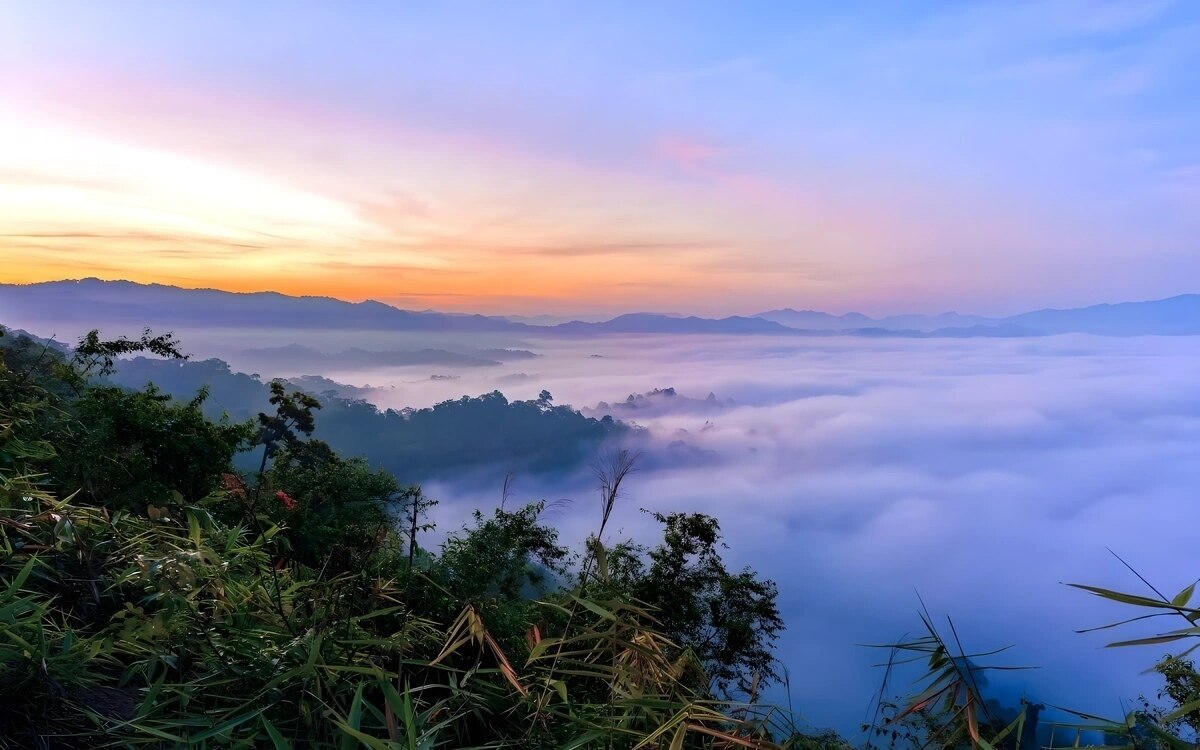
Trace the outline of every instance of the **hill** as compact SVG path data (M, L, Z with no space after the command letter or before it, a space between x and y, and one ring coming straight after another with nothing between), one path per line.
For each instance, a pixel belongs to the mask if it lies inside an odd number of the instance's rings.
M936 315L897 315L877 319L855 312L837 315L812 310L778 309L747 316L712 318L655 313L629 313L606 320L575 320L561 323L548 316L523 319L547 323L539 325L496 316L405 310L377 301L349 302L326 297L295 297L272 292L235 293L210 289L187 289L166 285L85 279L21 285L0 284L0 316L20 326L59 324L81 331L99 325L141 326L147 323L159 328L273 328L287 330L336 330L535 335L561 337L582 337L610 334L680 334L932 337L1017 337L1071 333L1120 336L1141 335L1200 335L1200 295L1191 294L1158 300L1095 305L1081 308L1037 310L1000 319L949 312ZM384 353L360 351L351 355L362 358L425 361L431 357L449 361L464 356L486 361L459 363L481 365L516 357L499 352L425 352Z

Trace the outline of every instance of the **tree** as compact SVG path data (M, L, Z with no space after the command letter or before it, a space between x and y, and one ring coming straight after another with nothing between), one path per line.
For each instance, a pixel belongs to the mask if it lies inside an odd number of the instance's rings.
M270 414L259 412L257 419L260 427L257 443L264 446L263 461L264 466L260 468L260 474L265 466L265 462L275 453L284 448L293 448L300 440L299 435L310 436L315 428L315 418L313 412L322 408L321 403L315 398L300 391L287 392L284 382L280 380L273 380L270 385L271 396L268 403L276 407L276 413Z
M1155 706L1143 696L1140 701L1148 714L1160 721L1169 716L1175 717L1166 723L1169 730L1176 731L1187 728L1194 737L1200 737L1200 673L1197 672L1193 661L1183 656L1168 655L1155 665L1154 671L1164 679L1164 686L1157 691L1157 699L1170 701L1166 707Z
M147 327L138 339L130 339L124 336L110 340L101 340L97 329L92 330L83 336L75 347L72 362L82 376L94 374L103 377L113 373L116 358L127 354L147 352L169 359L184 360L188 359L188 355L182 353L172 332L156 335Z
M512 511L498 509L489 517L478 511L473 513L473 524L447 539L429 574L443 592L454 592L452 597L425 595L426 607L452 614L468 603L481 613L500 642L511 654L524 647L526 630L542 614L536 602L539 597L554 594L566 575L570 551L559 544L557 531L540 523L539 517L545 506L541 503L533 503Z
M231 471L233 456L249 441L250 425L205 419L201 407L208 393L201 391L191 401L178 403L152 386L133 392L109 386L90 387L45 426L47 437L59 447L51 472L56 487L66 496L78 488L91 503L109 507L138 509L180 500L191 504L217 488L220 474Z
M477 510L473 514L474 526L446 539L438 564L438 573L462 599L469 601L499 600L504 601L518 600L532 593L544 591L548 585L555 583L555 576L565 574L569 551L558 544L557 531L538 522L545 503L533 503L514 511L496 509L490 519Z
M718 520L701 513L650 513L663 527L663 542L650 549L627 543L616 546L607 560L612 583L636 599L651 605L665 633L683 648L690 649L705 668L714 690L727 696L752 693L756 681L761 685L778 677L771 647L784 626L777 607L777 587L773 581L760 579L751 568L730 572L719 554L723 545Z
M395 523L388 509L411 495L411 491L403 490L393 476L381 470L373 471L363 458L341 458L323 440L296 441L276 456L265 480L277 502L268 502L263 511L274 520L286 527L284 532L293 558L307 565L320 566L328 559L334 570L344 570L353 559L365 556L379 544Z

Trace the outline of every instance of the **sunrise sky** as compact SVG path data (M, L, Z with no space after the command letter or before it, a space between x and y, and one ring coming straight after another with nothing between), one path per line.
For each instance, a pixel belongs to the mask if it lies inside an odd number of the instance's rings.
M82 276L381 300L405 307L509 313L653 310L732 315L788 305L832 310L1009 313L1033 307L1161 297L1200 289L1200 4L1189 2L877 3L472 3L8 2L0 6L0 282L26 282Z

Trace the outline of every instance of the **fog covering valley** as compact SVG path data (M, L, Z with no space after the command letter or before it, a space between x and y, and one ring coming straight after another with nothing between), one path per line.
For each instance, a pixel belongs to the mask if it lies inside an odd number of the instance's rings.
M135 747L465 750L1200 750L1200 0L972 0L968 2L167 2L14 0L0 20L0 750Z
M858 644L890 642L918 629L918 594L938 617L950 614L971 650L1016 645L996 662L1041 667L996 679L1013 705L1024 690L1035 700L1116 716L1133 688L1152 691L1153 680L1139 675L1159 654L1152 649L1095 651L1112 638L1071 631L1114 621L1114 607L1061 585L1071 581L1131 590L1139 584L1106 549L1111 548L1154 582L1173 593L1192 581L1174 579L1194 545L1193 509L1200 480L1200 348L1192 337L1109 338L1073 334L1036 339L886 340L839 338L784 343L768 337L619 337L580 341L525 341L539 358L492 368L437 368L455 380L431 380L429 368L330 369L320 374L349 384L377 386L366 397L382 407L424 406L445 399L499 389L511 398L532 399L543 389L590 414L605 400L613 417L641 426L642 470L632 478L619 509L616 535L652 531L640 509L705 511L721 519L733 564L748 565L777 581L786 628L778 655L792 673L792 701L805 717L853 733L878 685L880 654ZM515 477L513 500L569 498L552 511L566 538L578 538L594 527L598 511L589 475ZM473 509L498 503L503 475L463 482L440 476L425 486L441 502L439 522L454 527ZM620 408L628 396L671 387L677 395L638 399L642 408Z
M423 408L451 399L500 391L511 401L537 400L542 391L594 418L608 415L631 427L588 444L588 456L549 468L495 465L422 477L427 494L441 501L434 516L443 530L460 527L473 509L497 506L509 470L508 503L550 499L549 517L567 539L583 538L596 525L598 512L588 461L622 443L641 451L640 469L627 484L609 536L647 535L654 524L642 511L702 511L720 518L733 567L748 565L778 582L785 630L777 654L791 674L791 702L804 718L854 736L879 685L881 654L860 644L891 642L918 630L921 599L937 619L951 615L968 651L1015 645L991 662L1036 666L1032 671L995 673L989 690L1008 706L1024 694L1035 700L1118 717L1138 691L1153 692L1154 680L1141 674L1160 655L1156 648L1102 651L1106 633L1073 633L1121 617L1114 607L1061 584L1077 582L1130 590L1140 585L1107 550L1116 552L1169 594L1185 586L1176 564L1194 549L1193 510L1200 478L1200 340L1190 336L1109 337L1075 333L1040 337L897 338L668 335L539 336L536 332L406 332L173 326L195 361L215 356L263 380L281 376L385 409ZM71 341L80 324L18 321L36 333ZM424 352L419 361L360 353ZM788 701L778 686L768 697Z

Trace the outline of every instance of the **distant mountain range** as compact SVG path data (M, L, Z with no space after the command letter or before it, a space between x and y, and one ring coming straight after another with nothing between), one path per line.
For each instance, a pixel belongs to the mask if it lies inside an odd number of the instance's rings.
M377 301L354 303L317 296L294 297L272 292L234 293L209 289L186 289L166 285L92 279L60 281L26 285L0 285L0 317L10 320L15 312L23 319L68 321L75 318L135 324L207 326L213 327L246 326L281 328L435 331L500 331L525 329L529 327L488 316L406 311Z
M797 330L772 321L756 317L742 317L736 316L717 319L702 318L693 316L685 317L652 313L630 313L602 322L588 322L574 321L549 327L556 333L584 335L598 333L671 333L690 334L694 333L737 334L755 333L762 334L794 334Z
M801 329L840 330L874 328L898 330L932 331L944 328L960 328L981 325L997 325L999 321L983 317L962 315L952 312L934 316L914 315L901 315L878 319L869 317L860 313L837 315L811 310L797 310L787 308L760 313L752 317L773 321L789 327Z
M660 313L630 313L602 321L580 320L543 325L495 316L403 310L377 301L353 303L326 297L294 297L272 292L236 293L207 289L194 290L165 285L85 279L21 285L0 283L0 321L21 325L50 322L76 326L109 325L206 327L247 326L306 329L384 330L434 332L504 332L530 335L583 337L601 334L742 334L924 338L1025 337L1074 332L1118 336L1147 335L1200 335L1200 294L1182 295L1161 300L1098 305L1069 309L1045 309L997 319L949 312L938 315L901 315L875 319L858 313L835 315L819 311L786 309L716 319Z
M1187 294L1159 300L1096 305L1080 308L1039 310L1002 318L990 318L949 312L934 316L902 315L876 319L856 313L835 316L818 311L785 309L763 312L752 317L772 321L794 328L866 332L870 331L915 332L945 336L1025 336L1076 332L1103 335L1200 335L1200 294Z

